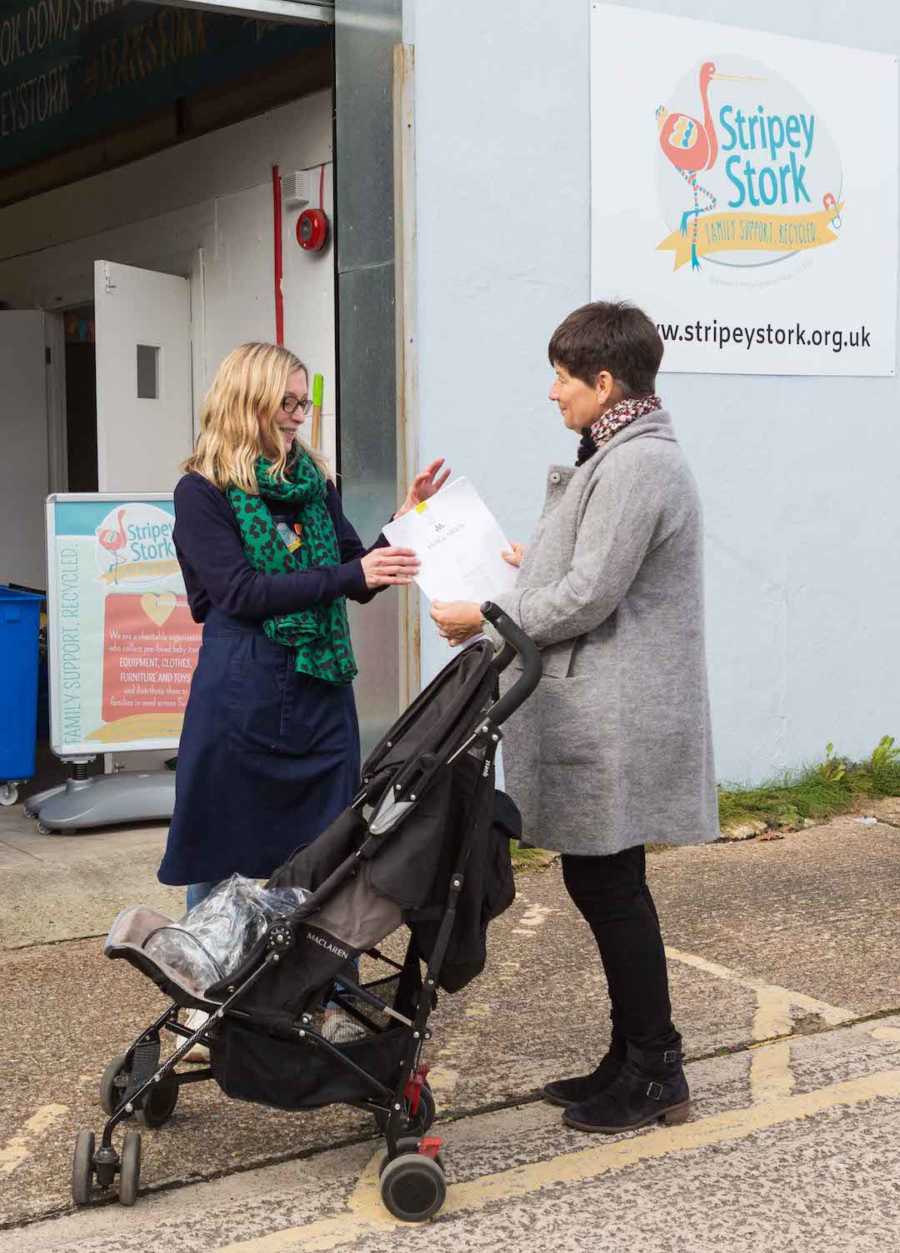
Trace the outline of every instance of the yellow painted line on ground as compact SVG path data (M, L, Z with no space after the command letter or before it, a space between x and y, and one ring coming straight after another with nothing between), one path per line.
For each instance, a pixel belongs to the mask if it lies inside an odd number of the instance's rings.
M855 1011L834 1006L802 993L775 985L755 976L744 974L698 956L666 946L666 954L670 959L721 979L760 993L764 993L772 1003L779 1001L818 1014L830 1025L839 1025L856 1017Z
M791 1095L794 1085L791 1063L791 1042L787 1039L776 1041L751 1053L750 1066L751 1097L754 1103L778 1100ZM754 1041L771 1040L775 1037L790 1035L793 1029L790 996L775 988L756 989L757 1008L752 1027Z
M20 1133L8 1140L0 1150L0 1174L10 1174L25 1161L32 1156L32 1149L28 1146L34 1138L44 1133L61 1117L68 1112L68 1107L55 1104L40 1107L33 1116L26 1121Z
M650 1161L723 1143L734 1142L760 1131L809 1119L839 1106L853 1106L881 1098L900 1098L900 1069L892 1069L767 1103L729 1111L675 1127L663 1128L613 1143L606 1142L544 1161L503 1171L469 1182L450 1186L442 1215L478 1212L487 1206L533 1195L546 1188L593 1181L603 1175ZM356 1239L407 1227L393 1219L383 1208L378 1189L378 1160L381 1154L376 1154L365 1169L345 1214L221 1247L218 1253L286 1253L290 1250L318 1253L350 1248Z

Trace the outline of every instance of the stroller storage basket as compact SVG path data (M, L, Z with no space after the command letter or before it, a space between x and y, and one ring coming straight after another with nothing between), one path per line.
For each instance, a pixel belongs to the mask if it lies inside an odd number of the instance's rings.
M333 1057L296 1036L291 1040L270 1036L229 1019L210 1040L210 1055L213 1075L223 1092L229 1097L286 1110L314 1109L339 1102L350 1103L372 1099L386 1101L381 1088L395 1089L401 1075L408 1039L408 1030L400 1025L375 1036L366 1036L337 1046L338 1052L372 1077L369 1081L355 1070L339 1066Z

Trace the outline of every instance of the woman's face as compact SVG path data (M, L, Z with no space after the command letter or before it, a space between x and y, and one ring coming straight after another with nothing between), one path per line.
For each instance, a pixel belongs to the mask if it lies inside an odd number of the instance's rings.
M568 371L562 364L555 363L555 379L549 393L549 399L557 403L565 426L571 430L580 432L598 419L606 407L600 397L598 389L591 387L581 380L570 375Z
M282 441L285 452L290 452L298 430L305 420L308 403L308 380L305 370L297 370L288 375L287 388L280 407L275 416L275 423Z

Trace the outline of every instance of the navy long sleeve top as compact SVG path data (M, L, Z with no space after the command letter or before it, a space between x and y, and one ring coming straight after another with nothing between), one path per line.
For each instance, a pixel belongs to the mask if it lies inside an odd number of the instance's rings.
M351 523L345 518L335 484L328 482L326 502L334 522L341 560L339 565L286 573L268 574L257 571L250 565L242 545L239 526L225 494L200 474L188 473L181 478L174 491L175 514L174 543L183 575L192 616L197 623L205 620L211 606L235 618L258 621L277 615L303 610L314 604L328 604L342 595L363 604L377 594L366 586L361 560L371 549L365 548ZM372 548L388 544L381 534Z

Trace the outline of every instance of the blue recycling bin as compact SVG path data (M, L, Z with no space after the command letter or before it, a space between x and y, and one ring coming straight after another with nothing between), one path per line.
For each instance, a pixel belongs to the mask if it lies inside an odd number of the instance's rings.
M17 784L30 778L35 770L40 612L43 598L35 594L0 586L0 804L11 805L17 800Z

